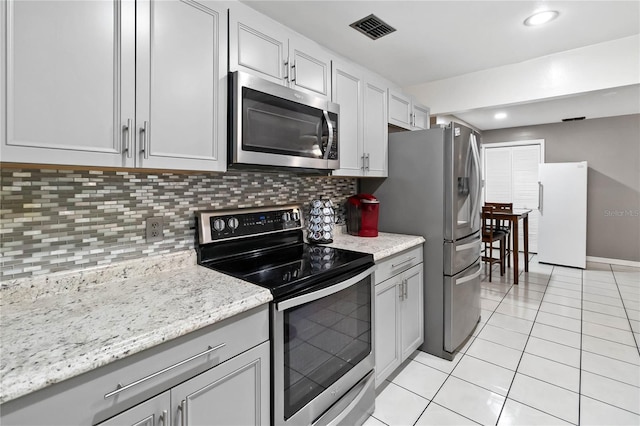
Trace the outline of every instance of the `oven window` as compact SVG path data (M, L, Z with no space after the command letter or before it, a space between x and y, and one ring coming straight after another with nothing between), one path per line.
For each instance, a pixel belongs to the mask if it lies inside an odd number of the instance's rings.
M324 123L322 110L303 105L250 89L245 87L243 91L242 108L243 117L242 124L242 146L243 150L301 157L323 158L328 134L326 124Z
M284 311L284 418L289 418L310 401L329 387L368 355L371 351L371 278L369 276L353 286L324 298Z

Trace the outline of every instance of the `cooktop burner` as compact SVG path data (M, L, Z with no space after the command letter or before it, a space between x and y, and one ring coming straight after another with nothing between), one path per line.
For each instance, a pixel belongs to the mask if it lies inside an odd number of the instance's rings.
M369 267L373 257L367 254L328 247L300 243L284 248L267 250L216 261L203 262L202 265L253 283L269 289L275 297L310 287L316 288L319 282L342 273L365 265Z
M276 207L276 210L252 209L198 213L199 244L197 246L199 264L206 267L234 276L269 289L275 298L285 297L292 294L320 288L329 285L340 275L373 266L373 255L319 245L306 244L303 240L301 209L297 206Z

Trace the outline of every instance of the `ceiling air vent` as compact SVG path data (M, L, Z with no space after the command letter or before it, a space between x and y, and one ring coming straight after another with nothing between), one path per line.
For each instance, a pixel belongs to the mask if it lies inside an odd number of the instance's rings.
M397 30L383 21L379 18L372 14L355 22L349 25L353 28L364 34L370 38L376 40Z

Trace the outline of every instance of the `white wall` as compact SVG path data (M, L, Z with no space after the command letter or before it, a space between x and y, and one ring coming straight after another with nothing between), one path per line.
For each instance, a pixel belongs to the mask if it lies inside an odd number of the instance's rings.
M480 108L521 103L640 83L640 34L620 39L554 54L518 63L467 74L460 76L408 87L403 90L417 97L421 103L431 106L431 114L448 114Z

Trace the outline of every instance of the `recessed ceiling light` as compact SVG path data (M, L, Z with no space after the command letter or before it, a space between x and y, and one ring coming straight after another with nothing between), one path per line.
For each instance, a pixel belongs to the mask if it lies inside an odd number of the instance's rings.
M554 19L559 15L558 11L547 10L545 11L537 12L530 16L524 21L524 25L529 26L536 26L541 25L550 21Z
M494 115L494 118L499 120L503 119L507 117L507 114L504 112L499 112Z

